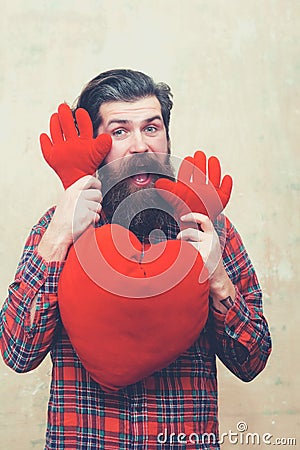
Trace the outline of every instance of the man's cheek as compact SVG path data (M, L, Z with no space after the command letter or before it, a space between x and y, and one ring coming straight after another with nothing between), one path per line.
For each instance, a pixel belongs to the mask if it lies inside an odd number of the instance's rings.
M106 157L105 162L106 160L106 164L114 161L126 155L126 147L120 144L122 143L114 141L114 138L112 142L112 147L110 151Z

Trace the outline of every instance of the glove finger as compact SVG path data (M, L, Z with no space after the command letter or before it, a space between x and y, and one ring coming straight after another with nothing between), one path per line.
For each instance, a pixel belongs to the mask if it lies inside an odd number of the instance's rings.
M43 133L40 136L40 144L42 153L44 158L47 163L51 166L51 161L52 145L51 141L47 134Z
M206 156L204 152L202 151L196 151L194 155L194 165L193 178L193 182L195 186L199 186L201 184L205 184L206 182Z
M221 168L220 163L218 158L214 156L213 156L209 158L208 163L208 178L209 182L216 188L219 188L221 179Z
M58 106L58 114L61 127L64 135L66 139L77 137L78 135L74 121L71 109L70 108L66 103L64 103Z
M78 108L75 113L75 115L78 127L80 137L90 139L93 137L93 127L92 122L88 113L85 109L81 108Z
M59 120L59 117L57 113L53 113L50 119L50 132L51 138L53 143L59 143L64 141L62 131Z
M154 182L154 187L159 190L158 191L162 198L173 205L177 202L176 189L176 187L178 183L176 183L168 179L162 178L159 179ZM176 197L173 196L175 195Z
M92 151L92 157L94 165L96 168L100 165L111 149L112 143L112 139L110 135L108 134L101 134L94 140L95 144Z
M158 191L161 197L175 208L180 209L179 213L182 212L185 207L185 198L187 190L185 185L178 182L174 182L168 179L160 178L154 183L154 187L159 190Z
M192 157L188 156L189 157L184 158L180 166L178 171L177 180L187 185L190 185L192 176L193 175L194 165L194 160Z
M229 200L231 195L233 185L233 181L231 176L229 175L225 175L223 179L220 187L220 191L221 191L224 197L224 199L222 202L224 207L225 207Z
M159 193L165 201L166 201L174 208L175 216L179 217L190 212L194 209L195 199L197 204L199 203L197 198L192 190L186 186L186 184L179 182L174 182L170 180L161 178L157 180L154 185L158 190Z
M165 194L164 193L163 191L166 191L166 193L173 193L175 189L176 183L168 179L164 178L159 178L159 179L155 181L154 186L156 188L160 190L161 190L161 195Z

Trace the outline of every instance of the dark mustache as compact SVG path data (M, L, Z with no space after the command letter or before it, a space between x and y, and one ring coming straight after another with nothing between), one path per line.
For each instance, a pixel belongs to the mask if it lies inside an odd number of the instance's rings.
M104 195L118 184L133 176L143 173L154 174L154 180L162 177L170 179L174 181L175 179L174 172L169 155L166 154L164 164L156 154L143 153L144 154L136 154L125 156L110 163L104 166L102 166L98 173L100 180L102 183L102 194Z

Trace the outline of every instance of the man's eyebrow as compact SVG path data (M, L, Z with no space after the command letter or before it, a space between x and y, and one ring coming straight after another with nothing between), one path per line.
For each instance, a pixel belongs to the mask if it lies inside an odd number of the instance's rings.
M155 116L154 116L150 118L144 120L143 122L149 123L153 121L158 120L162 121L162 117L158 115L157 115Z
M126 124L130 122L129 120L123 119L113 119L109 121L107 125L107 126L111 126L110 125L115 123L118 124Z
M132 121L127 119L112 119L108 122L107 127L108 127L113 124L125 124L132 123ZM156 115L156 116L151 117L143 120L142 122L147 123L154 122L152 121L158 120L162 121L163 120L161 116L160 115Z

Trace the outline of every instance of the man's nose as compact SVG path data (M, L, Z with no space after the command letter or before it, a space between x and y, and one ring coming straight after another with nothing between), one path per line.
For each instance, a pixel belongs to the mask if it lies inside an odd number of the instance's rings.
M132 140L130 148L130 153L144 153L149 151L149 148L147 144L145 136L144 137L142 133L138 132L137 134L136 132L132 138Z

